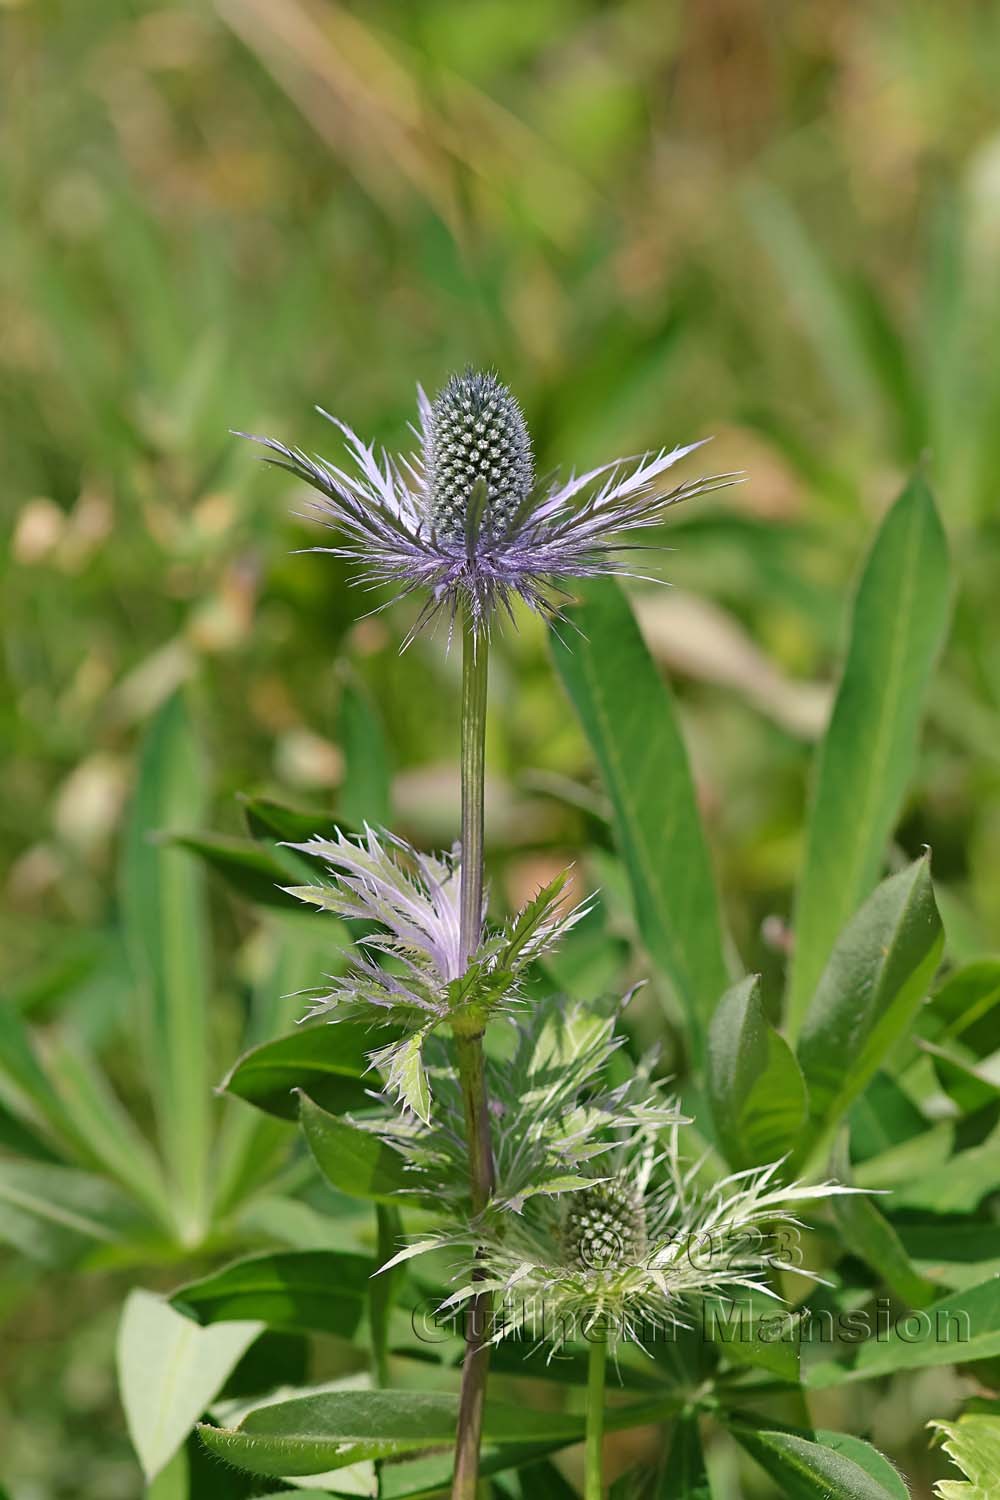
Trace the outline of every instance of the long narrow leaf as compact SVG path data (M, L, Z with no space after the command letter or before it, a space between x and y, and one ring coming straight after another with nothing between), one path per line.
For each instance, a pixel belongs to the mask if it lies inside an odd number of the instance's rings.
M807 1014L797 1054L809 1090L810 1136L815 1137L839 1120L873 1076L891 1047L905 1032L930 986L942 950L943 932L930 881L929 856L925 856L879 885L838 939ZM803 1137L800 1151L810 1142Z
M208 953L201 873L197 861L189 854L154 841L151 836L178 826L198 826L203 812L203 781L198 753L183 700L177 695L159 711L147 734L140 761L139 778L129 820L121 872L121 896L130 953L139 978L144 1010L143 1040L163 1151L177 1200L178 1233L195 1241L205 1229L211 1093L206 1016Z
M714 1006L728 982L717 897L687 757L670 694L646 648L625 597L616 583L601 579L582 587L583 602L569 609L570 627L561 626L551 643L556 664L588 737L614 808L614 828L628 871L640 932L648 950L687 1013L695 1048L699 1050Z
M847 660L828 731L821 748L809 821L804 871L797 900L787 1019L791 1033L796 1034L836 937L876 884L914 763L923 695L945 631L948 609L948 549L930 491L922 479L915 478L886 516L864 570L854 607Z

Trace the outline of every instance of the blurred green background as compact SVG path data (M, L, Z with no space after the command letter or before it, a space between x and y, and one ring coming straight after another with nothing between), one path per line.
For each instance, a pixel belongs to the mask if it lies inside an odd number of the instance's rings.
M213 827L239 830L238 791L258 787L335 810L343 766L337 710L347 680L369 692L387 729L398 827L414 839L450 842L455 828L457 659L428 637L399 657L410 606L368 620L340 565L293 551L325 538L294 516L304 497L227 432L242 427L336 456L336 435L312 409L316 401L390 447L407 441L417 380L431 390L466 362L495 365L525 405L544 471L714 434L710 467L746 470L745 484L674 514L662 570L675 589L635 588L643 628L677 691L732 929L749 967L775 968L799 857L811 746L825 718L853 578L879 516L916 464L928 471L950 536L958 580L951 640L931 697L920 769L900 832L901 855L931 844L954 956L988 950L1000 925L1000 516L1000 5L776 1L414 0L220 0L214 5L0 0L0 60L5 123L0 149L0 428L4 482L0 974L6 1000L44 1028L69 1013L104 1050L127 1095L130 1059L115 1048L116 1016L129 999L114 956L115 862L138 736L156 707L186 682L213 774ZM3 1272L0 1422L24 1499L136 1493L107 1358L119 1287L40 1278L12 1259ZM554 681L541 628L528 620L497 649L490 756L494 873L512 892L583 841L593 774L582 736ZM216 929L222 985L253 932L250 913L219 894Z

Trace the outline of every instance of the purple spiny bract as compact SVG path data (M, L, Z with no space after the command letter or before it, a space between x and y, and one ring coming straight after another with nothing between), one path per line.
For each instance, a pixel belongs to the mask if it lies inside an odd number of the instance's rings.
M341 535L338 545L314 549L346 558L360 567L363 584L392 586L396 599L424 589L430 595L406 641L443 607L452 618L463 608L477 633L486 634L499 610L511 615L515 596L544 615L558 613L556 596L575 578L628 573L622 554L640 545L625 538L659 521L667 507L730 482L734 475L704 477L666 488L662 476L701 443L611 462L546 486L536 486L530 439L518 402L494 374L471 372L452 377L432 404L418 388L420 452L394 459L361 441L343 422L324 413L343 432L354 466L350 471L269 438L254 438L277 456L269 461L299 477L322 494L314 509L321 520Z

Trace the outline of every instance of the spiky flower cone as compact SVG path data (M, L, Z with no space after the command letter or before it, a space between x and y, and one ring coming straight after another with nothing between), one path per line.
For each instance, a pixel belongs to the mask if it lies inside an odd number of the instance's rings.
M645 1215L641 1198L624 1177L618 1177L570 1195L563 1235L563 1246L568 1259L575 1262L581 1270L604 1269L626 1260L635 1260L645 1253L646 1243Z
M463 537L469 529L469 509L478 480L485 486L483 513L475 527L494 539L503 536L530 493L535 478L530 439L521 409L511 393L493 374L469 371L462 375L453 375L431 406L426 456L426 481L431 526L443 537Z

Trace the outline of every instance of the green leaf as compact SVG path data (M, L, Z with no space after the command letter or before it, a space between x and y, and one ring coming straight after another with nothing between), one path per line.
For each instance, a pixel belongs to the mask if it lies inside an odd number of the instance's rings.
M926 1130L928 1123L915 1103L896 1080L884 1071L877 1071L864 1093L854 1102L849 1115L852 1158L856 1161L868 1159L905 1143Z
M589 740L613 806L615 833L627 868L641 937L687 1013L696 1049L700 1048L716 1000L728 982L717 896L686 752L670 695L644 643L625 597L616 583L604 579L579 586L583 602L568 609L571 628L552 638L554 660Z
M326 1194L322 1211L295 1197L272 1194L264 1194L252 1197L243 1208L234 1224L247 1237L257 1241L264 1239L297 1250L334 1249L364 1250L370 1240L370 1216L363 1205L341 1194L332 1206Z
M829 1206L845 1247L862 1259L876 1271L887 1287L909 1306L919 1308L933 1300L936 1293L934 1286L916 1271L895 1230L879 1209L875 1200L862 1194L844 1194L831 1197ZM844 1185L852 1182L846 1135L831 1158L831 1176Z
M742 191L742 202L761 244L774 263L787 316L802 328L811 345L819 366L853 426L868 426L880 408L879 385L843 281L830 259L820 251L822 242L810 234L786 197L770 183L751 179Z
M303 1092L300 1096L300 1118L306 1141L320 1171L335 1189L350 1196L389 1203L413 1181L407 1176L403 1157L376 1136L330 1115Z
M340 742L344 755L344 778L338 793L338 810L348 822L361 829L366 823L387 828L391 818L390 793L391 773L383 726L365 686L352 673L345 678L341 694L338 725Z
M14 1155L31 1160L56 1164L61 1160L58 1154L43 1137L0 1103L0 1147Z
M381 1386L389 1386L389 1344L390 1318L402 1277L401 1268L396 1267L386 1272L368 1277L369 1318L373 1361L376 1383ZM377 1233L376 1266L380 1267L394 1257L404 1239L402 1219L398 1209L394 1205L378 1203L375 1208Z
M286 911L295 910L295 900L285 889L289 883L308 877L311 873L306 863L292 852L272 843L267 845L250 840L207 832L171 831L164 836L163 844L190 851L221 877L234 892L252 903L277 907Z
M140 1290L131 1292L124 1307L118 1335L117 1356L119 1387L129 1433L148 1482L167 1464L264 1326L261 1322L236 1322L203 1329L174 1310L166 1301Z
M208 944L202 886L198 864L186 852L156 843L150 835L179 824L198 824L203 810L203 787L200 761L182 697L170 699L153 719L142 748L138 782L127 826L120 880L128 948L141 984L147 1075L153 1082L158 1125L168 1170L178 1198L178 1235L193 1242L202 1236L207 1216L210 1088L207 1015Z
M941 1500L995 1500L996 1477L1000 1474L1000 1416L969 1411L953 1422L936 1421L932 1425L946 1435L942 1445L949 1456L962 1472L968 1482L945 1480L937 1482L936 1491Z
M377 1060L385 1075L385 1086L396 1095L400 1104L414 1113L426 1124L430 1124L431 1095L423 1059L423 1048L430 1028L421 1028L389 1048L381 1049Z
M930 881L929 855L879 885L837 940L803 1025L797 1054L809 1091L812 1138L841 1117L869 1082L888 1050L907 1030L929 986L939 960L944 937Z
M113 1245L144 1225L131 1201L104 1178L69 1167L32 1162L0 1161L0 1238L28 1257L54 1267L75 1264L99 1247Z
M943 1046L958 1039L981 1057L994 1052L1000 1045L1000 1024L994 1013L1000 1003L1000 959L984 959L964 966L951 974L934 995L930 1012L942 1026L933 1039Z
M943 1218L929 1223L917 1224L902 1223L898 1227L898 1234L909 1256L928 1278L946 1287L955 1289L970 1288L985 1282L992 1276L1000 1276L1000 1225L984 1223L978 1220L949 1219Z
M957 1153L948 1160L898 1184L893 1193L893 1207L922 1209L938 1214L973 1212L986 1196L1000 1188L1000 1126L980 1145Z
M186 1444L176 1452L171 1460L161 1469L147 1486L145 1490L144 1500L192 1500L189 1458L188 1448Z
M60 1100L77 1138L82 1142L90 1158L119 1183L164 1227L171 1228L170 1201L160 1162L80 1038L64 1032L51 1041L47 1060Z
M797 897L787 1016L790 1032L797 1034L836 938L875 885L912 770L917 745L922 698L945 632L948 612L948 559L946 542L929 489L919 476L913 480L884 519L864 570L854 606L847 661L828 730L820 751L808 827L804 873Z
M797 1313L763 1293L743 1288L738 1301L712 1298L704 1301L701 1317L701 1330L706 1341L712 1343L733 1363L763 1368L780 1380L797 1384L800 1374L800 1328Z
M937 1080L942 1090L956 1105L960 1114L969 1115L1000 1100L1000 1086L985 1070L981 1069L972 1061L957 1055L947 1049L928 1042L921 1042L922 1050L930 1057Z
M270 841L305 842L316 834L325 832L334 826L334 816L330 809L293 807L269 796L241 793L240 798L249 830L254 837Z
M761 1001L759 976L750 976L729 989L719 1003L709 1030L707 1056L707 1091L719 1142L731 1166L738 1169L767 1164L785 1155L795 1145L806 1117L807 1103L804 1081L796 1059L780 1034L766 1021Z
M49 1140L57 1143L74 1138L52 1082L39 1057L30 1033L10 1003L0 1003L0 1098L12 1114Z
M295 1089L303 1089L323 1107L338 1111L363 1107L371 1102L367 1092L370 1085L363 1080L369 1066L367 1054L372 1042L371 1028L346 1020L333 1026L322 1022L303 1026L288 1036L259 1045L243 1055L220 1085L220 1089L282 1119L296 1120L299 1112Z
M317 925L302 917L272 916L265 929L271 960L263 966L252 994L247 1039L262 1045L283 1028L290 1009L296 1015L301 1009L300 995L322 975L330 972L329 923ZM280 1119L262 1110L227 1110L219 1136L214 1182L216 1214L226 1213L268 1179L278 1160L288 1149L288 1136ZM295 1108L290 1094L286 1099L290 1110Z
M538 1463L530 1465L519 1471L520 1487L520 1500L577 1500L577 1492L568 1482L553 1463L547 1459Z
M244 1320L260 1320L270 1327L295 1332L325 1332L351 1339L361 1322L375 1265L370 1257L344 1251L270 1252L248 1256L177 1290L170 1299L172 1306L203 1325Z
M862 1188L880 1190L906 1188L920 1175L945 1164L951 1157L954 1145L954 1127L951 1121L939 1121L934 1125L882 1153L855 1164L855 1182Z
M845 1445L837 1434L815 1433L815 1440L793 1432L772 1430L732 1421L728 1428L745 1449L781 1488L784 1500L908 1500L908 1490L900 1477L885 1458L858 1438Z
M673 1427L660 1485L655 1492L655 1500L711 1500L711 1493L696 1415L680 1417Z
M847 1381L867 1379L899 1371L968 1362L1000 1356L1000 1278L993 1277L980 1285L964 1289L897 1320L877 1338L871 1338L859 1346L852 1359L842 1362L830 1360L813 1365L805 1374L805 1383L812 1388L821 1388Z
M508 1377L517 1377L556 1383L560 1385L586 1386L588 1369L587 1353L579 1349L564 1349L557 1358L549 1358L549 1347L510 1339L504 1339L495 1345L491 1353L490 1370ZM645 1392L663 1389L676 1384L676 1372L669 1374L634 1346L622 1345L618 1351L621 1388L630 1391ZM460 1331L460 1321L456 1331Z
M450 1489L453 1470L452 1456L450 1451L383 1465L379 1474L380 1500L440 1500ZM537 1465L540 1456L564 1446L564 1442L552 1440L541 1444L526 1444L507 1443L483 1447L480 1456L479 1472L482 1478L506 1471L519 1470L526 1464ZM332 1481L327 1480L336 1494L341 1493ZM559 1500L557 1490L551 1500ZM544 1500L550 1500L547 1491ZM523 1494L520 1500L528 1500Z
M824 1446L844 1455L885 1486L887 1493L895 1500L910 1500L910 1492L906 1481L888 1458L864 1440L853 1435L821 1429L816 1429L815 1436Z
M391 1391L332 1392L297 1398L256 1408L233 1430L202 1426L198 1429L207 1447L230 1463L258 1474L277 1476L318 1474L367 1459L383 1458L454 1442L459 1402L456 1395L395 1390ZM484 1415L483 1443L573 1442L582 1436L582 1420L573 1416L487 1402Z

